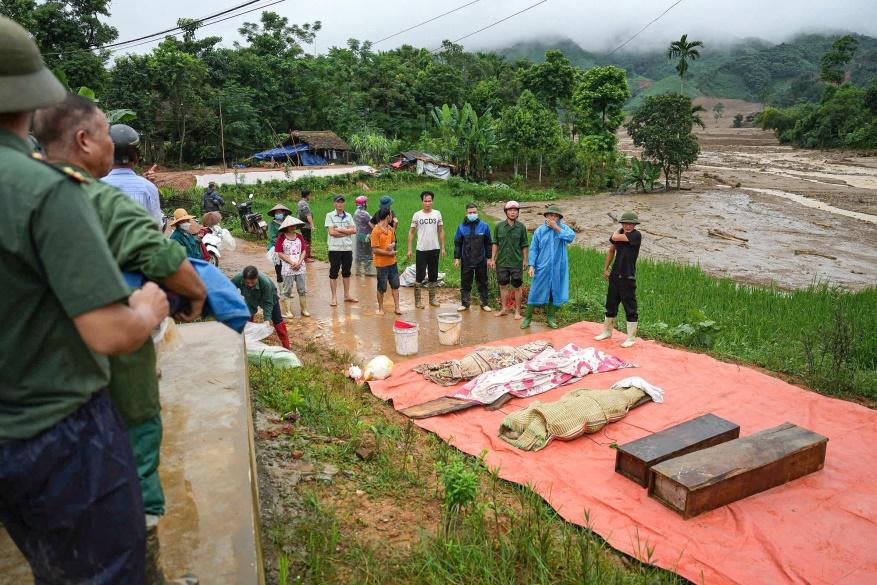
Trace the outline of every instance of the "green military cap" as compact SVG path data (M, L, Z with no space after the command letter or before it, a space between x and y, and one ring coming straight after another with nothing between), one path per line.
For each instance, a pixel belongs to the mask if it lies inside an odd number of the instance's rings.
M64 99L66 92L64 87L44 64L38 48L26 30L17 23L5 17L0 16L0 113L25 112L52 105Z
M549 214L554 214L558 215L562 220L563 214L559 206L555 204L551 204L553 205L549 205L543 214L543 216Z
M623 213L619 222L623 223L640 224L637 213L632 211L627 211Z

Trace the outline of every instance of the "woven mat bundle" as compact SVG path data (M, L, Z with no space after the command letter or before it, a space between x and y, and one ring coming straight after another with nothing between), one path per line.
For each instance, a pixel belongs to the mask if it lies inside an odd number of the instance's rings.
M571 391L556 401L547 403L535 401L526 408L507 415L501 425L499 435L503 440L520 449L536 451L545 448L553 439L570 440L584 434L597 432L609 423L619 420L625 416L629 410L650 399L644 391L635 387L605 390L579 389Z

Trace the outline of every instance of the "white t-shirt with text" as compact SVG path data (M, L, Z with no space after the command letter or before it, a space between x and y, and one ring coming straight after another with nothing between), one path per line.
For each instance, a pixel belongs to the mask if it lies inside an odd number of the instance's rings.
M438 236L439 230L443 225L441 213L434 209L431 212L427 213L422 210L416 212L413 216L411 226L415 228L417 237L416 250L421 251L427 251L440 249L440 244Z

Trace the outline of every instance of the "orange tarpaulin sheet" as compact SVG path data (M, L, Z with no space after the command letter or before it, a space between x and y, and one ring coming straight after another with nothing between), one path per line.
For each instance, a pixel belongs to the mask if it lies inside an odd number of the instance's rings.
M877 584L877 411L810 392L755 370L642 340L629 350L618 347L620 333L612 341L592 341L602 326L592 323L580 323L563 329L493 343L517 345L537 338L550 340L556 348L570 342L599 348L640 367L586 376L582 381L527 399L512 399L499 411L490 412L479 406L453 414L413 421L473 456L487 450L487 464L498 468L501 478L521 484L530 484L564 519L582 526L587 509L591 528L619 550L644 561L644 550L653 548L652 562L698 583L772 584L776 583ZM829 437L824 470L701 515L687 521L647 496L645 489L614 472L615 452L610 443L625 443L709 412L741 425L741 437L788 421ZM645 403L599 433L567 442L556 441L540 452L527 452L516 449L497 436L504 415L535 400L552 401L575 388L609 388L615 381L636 374L665 390L665 404ZM462 357L472 349L463 348L436 355L421 357L397 364L390 379L370 383L372 392L400 409L448 394L454 390L430 383L410 369L418 364Z

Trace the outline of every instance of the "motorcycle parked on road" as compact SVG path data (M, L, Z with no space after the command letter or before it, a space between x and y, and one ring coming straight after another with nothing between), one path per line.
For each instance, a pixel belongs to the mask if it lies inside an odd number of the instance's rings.
M260 213L253 213L252 208L252 200L254 195L250 194L247 201L240 203L232 202L238 212L241 222L241 226L244 232L253 234L263 238L267 238L267 224Z

